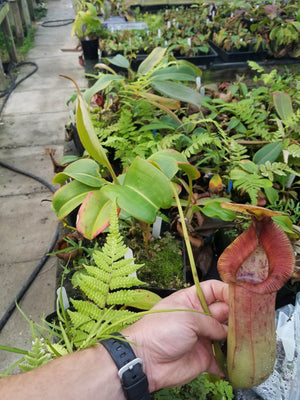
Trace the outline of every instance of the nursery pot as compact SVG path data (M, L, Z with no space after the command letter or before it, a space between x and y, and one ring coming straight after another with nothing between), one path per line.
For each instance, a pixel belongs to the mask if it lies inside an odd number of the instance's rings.
M98 59L98 50L99 46L98 39L92 39L90 40L81 40L81 44L83 52L84 59L87 60L94 60Z

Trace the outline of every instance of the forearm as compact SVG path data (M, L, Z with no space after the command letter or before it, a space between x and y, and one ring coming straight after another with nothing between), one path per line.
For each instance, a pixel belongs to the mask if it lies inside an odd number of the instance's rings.
M0 400L41 400L88 400L93 399L102 400L125 400L119 377L117 374L117 369L109 354L100 344L98 346L87 349L50 362L44 366L30 372L5 378L0 380Z

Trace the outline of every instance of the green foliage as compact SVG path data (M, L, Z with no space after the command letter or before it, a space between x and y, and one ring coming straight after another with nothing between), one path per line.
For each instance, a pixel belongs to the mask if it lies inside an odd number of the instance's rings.
M138 238L130 240L130 247L134 249L135 251L137 261L143 263L144 267L138 270L137 274L140 279L148 282L151 286L167 288L181 288L184 286L183 279L183 268L182 243L168 232L161 238L153 240L149 244L149 252L151 255L151 260L145 250L145 246L142 246L142 240Z
M118 122L111 127L108 126L107 129L97 129L98 135L103 146L110 147L115 149L115 159L120 159L124 167L127 166L137 155L143 158L147 158L152 154L159 150L159 142L162 137L161 134L154 134L150 124L156 123L161 126L159 120L154 118L154 107L148 102L144 100L141 100L132 104L127 104L128 108L124 107L120 110ZM108 134L113 131L113 135ZM114 131L116 127L118 131Z
M72 338L75 346L80 348L87 339L91 333L97 332L97 339L100 340L103 334L107 335L112 332L120 330L126 326L126 319L136 313L125 309L114 308L118 305L126 305L136 303L138 308L141 291L130 289L133 286L139 286L144 284L140 280L131 275L143 265L134 264L132 259L123 259L128 250L124 244L118 228L118 218L115 210L111 217L109 233L105 244L101 250L96 250L93 255L95 265L84 265L84 270L75 273L72 280L74 287L78 287L84 294L86 300L71 300L75 311L68 311L72 326L68 333ZM127 323L132 323L135 318L130 318Z
M234 397L232 388L228 382L224 380L219 379L215 380L211 379L209 374L204 373L188 384L177 388L169 389L164 389L158 392L154 396L154 400L184 400L182 399L191 400L232 400Z
M33 340L31 349L28 353L24 358L24 362L20 363L19 367L25 372L35 369L47 363L52 360L52 355L49 350L43 338L37 337Z

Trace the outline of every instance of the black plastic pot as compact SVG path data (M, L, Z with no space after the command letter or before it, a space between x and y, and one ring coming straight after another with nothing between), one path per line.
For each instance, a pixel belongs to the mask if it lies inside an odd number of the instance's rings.
M83 52L84 59L89 60L97 60L98 58L98 52L99 46L98 39L92 39L90 40L81 40L81 44Z

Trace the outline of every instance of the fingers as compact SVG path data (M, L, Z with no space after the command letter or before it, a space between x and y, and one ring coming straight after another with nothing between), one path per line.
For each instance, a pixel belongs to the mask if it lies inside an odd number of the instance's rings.
M228 320L229 308L228 304L227 304L223 302L214 302L216 303L212 303L209 307L209 310L213 318L217 319L217 321L223 324L227 323Z
M217 280L209 280L201 283L201 287L207 303L209 305L215 302L216 301L220 301L224 302L228 304L229 300L229 297L228 284L225 283Z
M217 302L223 302L228 304L229 300L229 295L228 284L215 280L209 280L201 283L201 286L204 297L208 306ZM181 300L184 298L189 301L186 301L187 305L192 306L192 308L198 310L202 310L202 306L199 299L195 285L189 288L184 289L177 293L181 298Z

